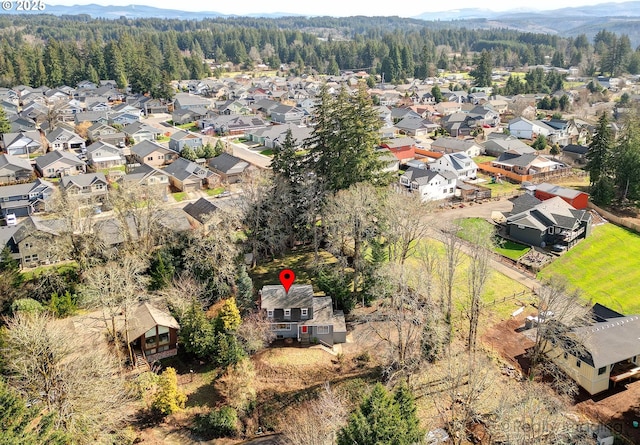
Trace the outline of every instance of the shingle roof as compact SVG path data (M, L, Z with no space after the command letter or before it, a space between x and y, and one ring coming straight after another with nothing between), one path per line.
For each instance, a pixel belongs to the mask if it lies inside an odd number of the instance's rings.
M202 178L206 178L214 174L214 173L196 163L181 157L166 167L164 171L174 177L182 181L191 177L196 176Z
M574 329L575 338L584 346L585 352L581 358L592 366L598 368L612 364L640 355L640 315L634 315L626 317L621 317L598 323L585 327Z
M283 285L265 285L261 291L261 308L264 309L300 308L309 308L313 306L313 289L311 285L303 284L293 284L286 294Z
M176 329L180 329L179 324L166 308L161 309L147 302L139 304L134 310L128 322L128 335L129 341L133 341L143 335L148 331L156 326L162 326Z
M75 184L76 186L81 187L89 186L97 182L107 183L104 173L99 172L95 173L84 174L72 176L63 176L61 179L61 184L65 189L71 184Z
M219 209L217 206L210 201L204 198L201 198L196 201L192 203L188 203L182 210L201 223L205 223L206 217Z
M154 142L148 140L144 140L135 145L131 147L131 152L141 158L143 158L152 153L158 151L164 153L168 152L175 153L175 151Z
M249 166L247 162L240 159L230 154L226 153L222 153L222 154L209 160L209 165L211 168L227 174L234 170L241 172Z
M81 160L76 156L70 153L58 150L54 150L44 155L36 158L36 165L41 169L43 169L55 162L59 161L63 161L70 165L85 165L84 161Z

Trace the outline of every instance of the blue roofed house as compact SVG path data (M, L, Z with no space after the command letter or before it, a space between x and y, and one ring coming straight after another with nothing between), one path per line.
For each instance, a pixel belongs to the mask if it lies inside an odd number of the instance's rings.
M337 343L346 343L346 325L343 311L333 309L332 297L328 296L315 297L311 285L293 284L287 293L282 285L265 285L260 292L260 308L265 314L277 339L294 339L303 344L320 343L330 347Z

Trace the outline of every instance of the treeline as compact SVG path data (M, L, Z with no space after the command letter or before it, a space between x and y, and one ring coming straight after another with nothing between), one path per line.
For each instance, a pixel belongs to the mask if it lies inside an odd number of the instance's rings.
M39 15L0 17L0 85L59 86L63 84L74 85L81 80L115 79L121 87L128 85L136 92L150 92L155 96L166 96L168 80L200 78L211 74L203 59L214 59L218 62L231 62L246 69L261 61L276 69L283 63L289 64L294 73L314 72L337 75L340 70L366 69L375 74L383 74L386 82L400 82L409 77L423 78L436 75L438 69L455 70L476 63L473 55L486 50L492 66L519 66L551 63L557 67L580 66L588 76L600 72L612 75L640 72L640 52L632 50L628 36L601 31L591 44L584 35L573 38L564 38L553 35L526 33L503 29L479 30L451 27L439 22L425 22L413 19L352 17L348 18L311 18L293 17L276 19L230 18L195 20L149 19L92 19L86 16L60 17Z

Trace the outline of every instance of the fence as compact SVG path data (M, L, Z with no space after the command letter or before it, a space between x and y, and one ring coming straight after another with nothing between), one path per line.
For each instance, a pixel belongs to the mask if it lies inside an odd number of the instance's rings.
M555 170L547 172L542 172L533 174L521 175L514 172L495 167L491 165L491 162L483 163L477 165L480 170L490 174L498 174L511 180L518 183L521 183L525 181L532 182L542 182L550 178L565 177L575 175L576 173L573 169L568 167L555 169Z
M487 307L494 306L498 304L517 299L517 298L522 297L528 294L532 295L531 291L527 290L522 290L524 291L519 292L496 299L494 299L490 302L485 302L483 306L483 307Z
M634 221L628 218L619 217L597 206L589 201L588 204L588 208L594 210L606 219L612 222L617 225L625 227L635 231L635 232L640 233L640 225Z

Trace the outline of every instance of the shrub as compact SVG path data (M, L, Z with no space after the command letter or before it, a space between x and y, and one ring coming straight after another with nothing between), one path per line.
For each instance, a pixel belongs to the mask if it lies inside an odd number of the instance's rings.
M238 432L238 418L237 413L232 407L222 407L222 408L212 410L208 415L196 417L196 425L195 429L197 433L208 438L235 437Z
M168 367L159 377L157 383L158 390L152 404L152 408L159 413L166 416L176 412L184 408L186 401L186 396L183 392L179 390L177 380L177 375L174 368Z

